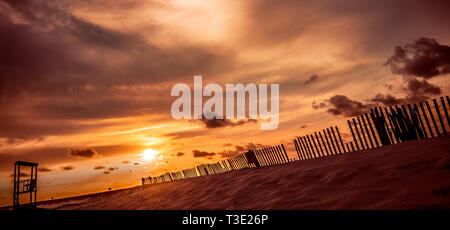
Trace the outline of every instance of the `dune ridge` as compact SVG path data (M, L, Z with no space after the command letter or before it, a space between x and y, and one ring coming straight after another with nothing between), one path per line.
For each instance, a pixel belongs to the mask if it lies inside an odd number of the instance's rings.
M352 152L345 154L258 168L250 168L218 174L154 185L142 186L116 191L38 203L38 208L63 209L154 209L158 210L187 209L450 209L450 136L414 141L368 150Z

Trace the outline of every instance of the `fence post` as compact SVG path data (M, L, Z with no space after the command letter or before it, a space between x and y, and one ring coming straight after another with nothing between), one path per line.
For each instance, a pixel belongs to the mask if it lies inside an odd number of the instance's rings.
M311 151L314 157L314 158L318 157L314 150L312 143L308 135L306 135L308 142L309 145L311 150L313 151Z
M300 146L304 151L305 155L305 159L310 159L309 155L307 151L306 146L304 146L302 137L298 137L297 139Z
M436 122L433 114L429 104L428 101L425 101L425 103L429 112L431 119L435 128L435 130L437 134L438 137L442 136L440 134L440 132Z
M343 151L344 154L345 152L345 147L342 140L339 130L337 126L335 126L336 131L340 141Z
M305 150L306 148L308 153L309 159L311 159L313 158L313 156L309 147L307 144L307 141L305 137L303 136L304 137L300 137L302 138L302 143L304 144Z
M443 107L444 112L447 120L447 122L450 128L450 118L446 107L445 102L443 97L440 97L441 103Z
M337 149L340 155L342 153L339 146L339 143L336 137L333 127L331 125L330 130L331 128L331 132L333 136L334 140L336 144Z
M391 144L395 144L394 137L398 144L400 141L400 140L398 136L393 133L394 125L394 123L389 115L389 114L386 107L384 108L386 115L387 116L384 116L383 112L380 106L380 112L381 116L385 117L385 119L387 118L388 123L389 122L391 129L391 131L389 131L389 127L387 122L385 123L389 139Z
M446 130L445 125L442 118L439 107L437 103L437 100L435 99L433 99L433 103L434 103L437 114L442 128L443 133L446 137L447 133Z
M410 112L412 119L413 126L416 130L417 134L420 139L425 139L424 132L425 132L425 128L423 126L422 122L420 118L420 115L413 110L411 104L407 104L408 111Z
M274 150L272 146L270 146L269 148L269 152L270 150L273 156L274 156L276 160L276 164L282 163L281 162L278 155Z
M379 147L378 141L375 133L373 129L372 125L368 116L366 112L365 115L368 125L369 126L374 140L376 147Z
M352 128L352 126L350 122L350 120L347 120L349 128L353 137L354 143L356 143L356 147L358 151L359 150L359 146L358 146L356 138Z
M433 138L434 136L432 128L430 124L427 116L423 105L422 102L419 102L419 106L422 112L424 118L426 122L428 129L430 133L430 137Z
M297 153L299 160L303 160L303 158L301 156L301 150L299 148L297 141L297 139L294 139L294 143Z
M320 153L315 141L313 136L312 135L308 135L310 136L313 143L318 156L319 157L321 157Z
M333 155L336 155L338 152L336 150L335 144L331 135L329 128L326 128L328 135L330 141L332 145L334 151L332 152L334 152ZM331 150L331 145L330 148Z
M368 130L366 122L364 116L365 115L360 115L362 121L364 126L364 128L366 132L368 138L371 145L371 148L374 148L373 142L369 132L369 128Z
M320 145L320 141L318 137L317 132L314 132L317 142L319 146L320 151L321 151L322 156L326 156L323 149L321 143Z
M320 131L318 132L322 142L323 146L325 150L325 152L327 156L331 154L328 153L328 150L323 138Z
M270 165L274 164L274 160L270 153L268 152L267 148L263 148L263 150L269 160L270 164Z
M282 150L283 150L287 160L287 162L290 162L289 158L285 149L285 148L283 144L281 144Z
M364 129L363 128L362 123L359 116L357 116L357 121L358 121L361 132L361 134L363 137L366 149L369 149L369 147L366 137L364 133Z

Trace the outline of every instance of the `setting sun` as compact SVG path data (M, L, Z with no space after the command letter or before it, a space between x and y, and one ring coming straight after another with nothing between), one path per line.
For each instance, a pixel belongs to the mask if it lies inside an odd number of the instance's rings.
M142 156L144 160L149 161L154 160L156 158L157 154L161 153L160 152L156 150L152 149L147 149L143 151Z

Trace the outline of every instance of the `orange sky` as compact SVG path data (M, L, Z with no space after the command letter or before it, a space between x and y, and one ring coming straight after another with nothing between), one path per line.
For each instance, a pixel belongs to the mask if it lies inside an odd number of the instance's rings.
M393 95L399 103L449 94L448 78L450 33L448 7L444 1L357 1L255 1L109 1L94 1L12 1L0 2L0 193L0 205L10 204L12 194L11 174L14 160L37 161L44 170L39 173L39 199L48 199L137 185L142 177L190 167L201 163L216 162L251 147L284 143L290 148L292 137L338 124L346 138L345 118L372 105L387 105L387 95ZM280 124L276 131L260 131L258 122L244 122L240 125L224 125L209 129L202 121L174 120L169 111L175 98L170 96L171 87L177 83L193 84L193 75L203 75L203 84L214 83L222 85L237 83L280 83ZM412 47L418 50L433 47L441 61L433 62L435 66L421 65L423 59L401 59L394 47ZM146 149L158 150L160 154L153 160L143 159L142 152ZM206 151L211 157L193 157L193 150ZM431 45L423 47L416 41L424 36ZM394 55L397 70L386 62ZM338 102L336 95L345 95Z

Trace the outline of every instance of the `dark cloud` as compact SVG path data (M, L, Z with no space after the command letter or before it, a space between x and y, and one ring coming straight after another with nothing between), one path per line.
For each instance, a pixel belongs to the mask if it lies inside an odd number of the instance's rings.
M214 117L211 119L210 120L205 118L197 120L194 120L195 123L197 121L202 123L205 127L209 129L227 127L232 127L242 125L249 123L255 123L258 121L255 119L251 119L239 120L235 122L225 118L223 119L218 119Z
M192 152L194 157L211 157L215 155L217 154L213 152L209 152L197 150L193 150Z
M307 127L308 126L304 125L302 125L298 128L303 129Z
M235 144L234 149L224 150L218 153L222 158L228 158L233 157L237 155L241 154L251 149L256 149L263 148L264 146L264 145L257 143L246 143L248 144L240 145L236 145Z
M230 54L222 53L217 48L197 45L187 45L181 43L162 49L136 34L109 29L71 14L72 9L60 1L53 2L45 1L7 1L1 6L0 19L0 74L0 107L2 111L0 115L0 137L30 139L50 135L58 135L70 129L72 133L88 130L87 125L73 125L73 119L83 119L128 116L146 110L156 113L166 109L168 98L151 99L150 101L142 100L142 96L149 92L136 92L133 87L143 84L156 85L163 82L177 81L190 77L199 72L205 75L222 72L232 65ZM110 57L120 57L126 60L119 64ZM145 28L157 31L156 27L149 26ZM26 23L17 22L17 18ZM32 97L37 100L26 100ZM32 122L38 120L42 122Z
M139 165L141 164L139 162L136 162L132 164L136 166Z
M313 101L312 104L312 108L315 109L325 108L327 105L325 102L321 102L319 103L315 101Z
M313 101L313 108L317 109L322 108L328 108L327 111L329 113L338 116L350 117L355 116L368 111L371 106L372 105L365 104L361 102L349 99L347 96L341 95L336 95L323 102L318 105L315 105Z
M64 166L60 168L63 170L68 171L74 169L74 167L72 166Z
M450 70L450 47L439 43L435 39L422 37L413 42L402 47L400 46L396 47L393 55L388 60L385 64L390 66L393 73L403 75L405 85L401 88L408 94L404 97L397 97L390 94L378 94L368 101L388 106L405 103L414 103L426 100L433 96L440 95L442 92L442 88L429 82L426 80L437 76L447 74ZM390 90L392 90L393 85L384 85Z
M232 143L227 143L223 144L223 147L229 147L233 145Z
M95 166L94 169L95 170L105 169L105 166Z
M316 74L315 74L311 76L310 77L307 81L304 82L305 86L306 85L318 80L319 78L320 77Z
M121 162L123 163L121 164L129 164L130 162L131 161L125 160Z
M110 171L104 171L103 174L110 174Z
M402 99L400 99L390 94L377 94L376 96L370 99L371 102L380 103L384 105L389 106L403 103L405 101Z
M118 169L118 167L109 167L108 169L109 171L113 171Z
M183 156L185 154L183 152L179 152L175 155L177 156L180 157L178 156Z
M235 146L234 146L236 151L242 151L246 150L246 147L244 146L237 145Z
M427 80L420 80L416 78L411 78L413 79L408 79L407 82L405 89L407 90L408 94L412 96L429 95L440 95L442 92L441 88L428 82Z
M401 46L397 46L393 55L388 60L386 64L390 66L393 73L409 76L414 76L427 79L450 73L450 46L441 44L435 39L422 37L409 44L402 47Z
M91 158L92 158L98 155L98 153L93 149L88 148L86 149L73 149L69 150L68 155L74 157Z
M48 168L44 167L38 167L38 171L41 172L51 172L52 170Z

